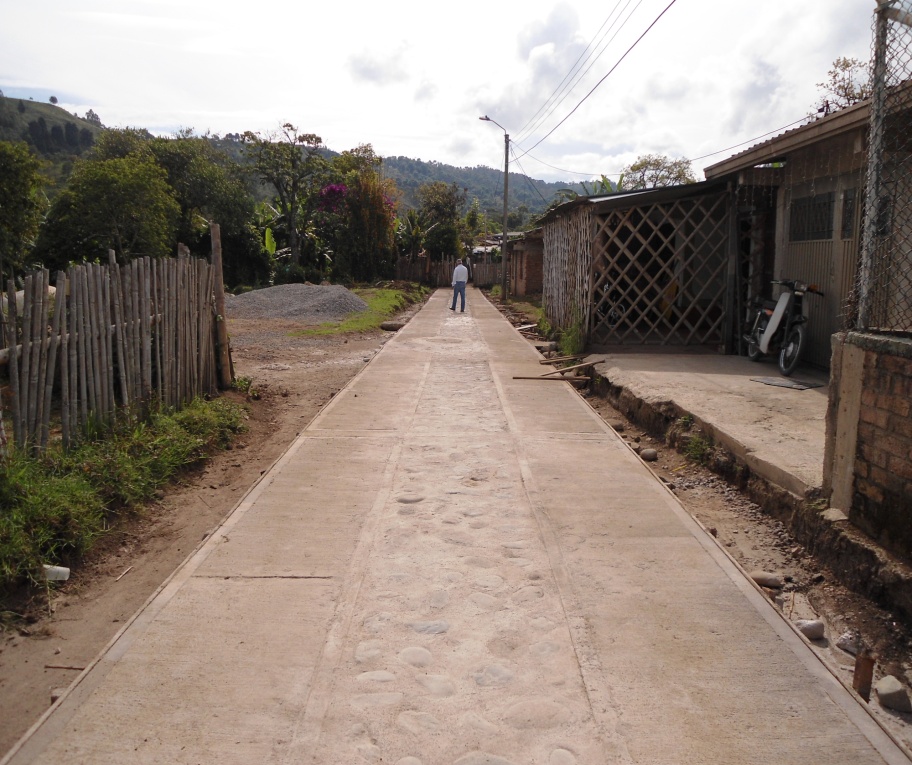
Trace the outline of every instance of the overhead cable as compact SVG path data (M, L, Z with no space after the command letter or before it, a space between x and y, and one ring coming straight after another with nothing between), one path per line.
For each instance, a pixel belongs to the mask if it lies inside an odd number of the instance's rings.
M544 136L523 153L520 158L524 156L534 149L548 138L572 116L579 108L595 91L617 68L620 64L673 5L678 0L672 0L625 52L614 65L567 115Z
M619 32L626 24L633 12L627 18L621 26L604 46L590 65L581 75L577 76L579 70L592 56L596 52L587 53L594 43L598 47L617 22L616 18L596 43L596 39L621 5L619 0L615 7L603 23L596 34L581 54L555 90L538 110L517 132L517 140L521 140L522 136L535 130L571 93L581 79L604 52ZM570 87L560 100L548 109L549 104L560 96L567 87ZM626 10L632 0L627 0L621 14ZM643 1L639 0L637 8Z

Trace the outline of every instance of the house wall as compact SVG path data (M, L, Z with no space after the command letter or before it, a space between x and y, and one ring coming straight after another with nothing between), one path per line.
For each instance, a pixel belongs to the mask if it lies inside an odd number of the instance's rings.
M865 158L863 131L857 130L787 155L777 196L775 276L779 279L797 279L817 285L826 294L823 298L813 295L805 297L805 313L808 318L808 346L803 357L809 362L824 367L830 366L830 337L845 327L844 314L854 282L860 243L861 199ZM831 237L802 241L790 241L792 203L798 199L831 193L835 194ZM848 201L854 192L854 206Z
M568 329L576 325L587 328L590 308L590 266L592 258L593 216L591 205L581 205L570 212L546 223L543 228L544 251L548 256L543 262L543 307L548 320L553 326Z
M824 473L824 488L832 507L845 511L852 523L887 549L908 560L912 560L912 404L912 340L849 332L834 337Z
M512 294L522 296L542 293L543 284L543 242L541 236L510 243L510 281Z

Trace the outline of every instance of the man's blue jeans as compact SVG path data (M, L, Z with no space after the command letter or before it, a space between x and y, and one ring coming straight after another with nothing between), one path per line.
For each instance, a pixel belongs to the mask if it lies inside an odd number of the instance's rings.
M461 310L463 313L465 309L466 295L465 291L467 282L457 281L454 286L454 290L451 310L455 310L457 300L457 296L461 298Z

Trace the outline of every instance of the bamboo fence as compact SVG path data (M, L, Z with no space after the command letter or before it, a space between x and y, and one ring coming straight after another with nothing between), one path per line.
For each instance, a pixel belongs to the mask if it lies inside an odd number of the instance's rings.
M0 364L7 362L9 382L9 414L15 446L32 452L43 451L49 442L54 415L59 416L60 436L66 448L84 434L108 427L120 411L146 413L152 404L177 408L196 397L215 393L218 389L217 318L214 299L215 269L207 261L183 256L173 259L140 258L124 266L117 265L112 252L108 266L87 263L57 272L52 293L47 269L25 276L21 314L17 306L14 282L8 282L6 348L0 351Z
M590 275L592 256L593 216L590 204L575 208L569 215L559 217L545 224L543 230L545 256L543 266L543 305L548 320L553 326L567 329L578 323L585 332L588 328L588 320L590 308Z
M452 283L452 276L455 265L455 260L448 260L433 262L424 257L411 262L406 258L400 258L396 265L396 279L404 281L411 281L435 287L450 287ZM470 277L470 283L477 287L488 287L500 283L501 265L490 263L471 264Z

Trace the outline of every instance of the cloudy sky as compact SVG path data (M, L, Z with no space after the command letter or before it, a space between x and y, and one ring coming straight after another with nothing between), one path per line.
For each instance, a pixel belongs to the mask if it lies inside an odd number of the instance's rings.
M803 118L819 98L817 86L837 56L869 59L874 0L539 0L442 3L393 0L372 3L209 0L0 0L0 89L7 96L46 100L54 94L62 107L81 115L92 108L108 127L133 126L168 135L180 127L220 134L252 130L266 134L288 121L339 151L370 142L381 156L398 155L456 165L503 167L503 131L477 118L485 113L505 128L514 140L511 169L545 180L578 180L616 173L642 153L659 153L691 159L727 150L693 162L696 173L742 148L728 149Z

